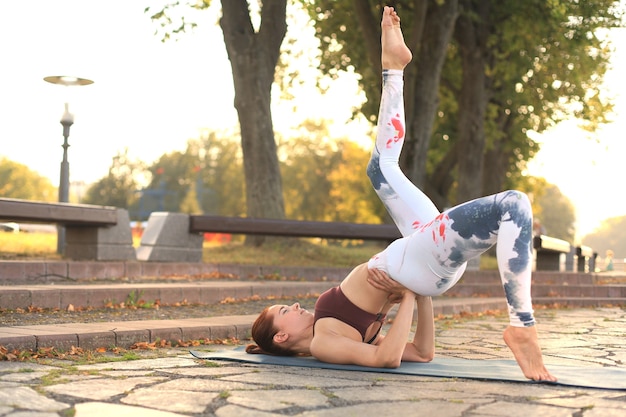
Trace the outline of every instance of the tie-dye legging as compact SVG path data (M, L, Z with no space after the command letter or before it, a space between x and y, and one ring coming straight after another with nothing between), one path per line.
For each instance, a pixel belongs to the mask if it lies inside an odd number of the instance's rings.
M367 169L367 173L377 193L404 237L397 240L369 261L369 267L384 270L395 280L418 294L432 296L441 295L458 281L465 270L468 260L481 254L496 244L497 261L508 306L511 325L520 327L535 325L531 299L531 268L532 214L529 200L525 194L517 191L507 191L467 202L440 213L431 200L408 180L401 170L398 163L404 137L405 125L402 70L384 70L383 75L383 87L376 143Z

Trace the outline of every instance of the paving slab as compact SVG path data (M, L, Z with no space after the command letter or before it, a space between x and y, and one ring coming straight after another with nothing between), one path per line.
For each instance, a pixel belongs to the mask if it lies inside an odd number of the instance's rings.
M76 364L66 360L46 360L46 364L11 362L0 362L0 415L15 416L131 416L165 417L180 416L197 417L292 416L297 417L357 415L361 417L426 414L448 417L466 416L475 417L525 417L529 415L603 417L626 416L626 390L610 390L518 382L485 381L462 378L451 378L234 363L230 362L196 360L183 347L136 352L143 359L109 362ZM543 309L537 311L538 329L547 367L556 364L603 369L610 367L625 368L626 345L622 342L626 329L626 309L613 307L585 309ZM483 316L449 321L436 329L437 355L470 359L513 359L502 339L502 331L506 325L506 317ZM201 348L217 350L233 349L233 346L214 345Z

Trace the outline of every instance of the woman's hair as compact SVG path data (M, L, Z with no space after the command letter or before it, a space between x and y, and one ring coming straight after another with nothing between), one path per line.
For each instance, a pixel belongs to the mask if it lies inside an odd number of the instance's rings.
M293 356L297 353L274 343L274 337L279 330L274 326L273 317L269 315L269 306L262 311L253 324L251 332L254 340L257 344L250 344L246 346L246 352L252 354L258 354L260 353L281 356Z

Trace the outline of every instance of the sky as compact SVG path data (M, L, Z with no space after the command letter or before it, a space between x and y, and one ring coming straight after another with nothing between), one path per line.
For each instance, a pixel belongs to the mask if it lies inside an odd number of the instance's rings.
M26 165L58 186L63 139L60 119L67 101L75 119L70 131L68 156L71 182L91 183L106 175L113 156L127 148L130 156L150 164L164 153L185 149L188 140L199 137L203 131L233 129L237 124L231 71L218 22L219 2L215 1L199 27L173 41L162 43L155 33L157 26L144 11L146 5L158 2L142 0L111 0L104 2L77 0L3 0L0 4L0 115L0 156ZM619 115L626 115L626 87L620 77L626 70L626 30L612 32L615 49L613 69L606 78L607 87L614 96L616 106L615 121L593 137L568 121L534 139L542 143L541 151L529 167L529 174L543 177L560 188L576 207L578 237L591 232L606 218L626 215L619 170L626 152L626 120ZM307 97L297 105L299 115L336 119L337 135L348 132L355 137L364 137L364 130L354 123L346 123L352 107L362 100L353 77L347 76L343 83L334 83L322 101L314 99L318 94L312 85L304 85L295 97ZM44 82L43 77L69 75L93 80L94 84L78 87L64 87ZM291 104L273 117L276 130L288 129L298 122L290 114Z

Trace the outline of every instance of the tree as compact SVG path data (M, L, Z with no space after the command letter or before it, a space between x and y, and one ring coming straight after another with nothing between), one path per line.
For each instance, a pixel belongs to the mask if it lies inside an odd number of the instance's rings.
M128 155L128 149L124 149L124 152L119 152L112 158L112 162L107 175L99 180L89 187L83 200L84 204L89 204L111 206L128 209L132 207L136 202L138 198L136 193L139 187L141 179L145 173L145 164L138 160L131 160Z
M613 0L573 1L501 1L475 0L417 1L395 2L400 12L407 43L414 53L414 60L405 72L405 99L407 106L407 134L401 164L410 179L425 190L440 208L482 194L492 193L514 184L524 167L524 163L537 151L537 145L526 135L529 130L540 132L560 120L573 115L587 122L590 128L604 121L610 105L598 94L610 52L597 35L597 30L619 25L619 13ZM379 2L370 1L326 0L308 4L315 23L322 50L322 71L331 74L352 66L362 77L362 85L369 103L361 110L375 123L380 89L379 46L375 20L380 14Z
M178 212L183 211L181 205L194 186L194 168L199 165L197 155L189 152L174 151L169 153L164 154L149 167L149 171L152 179L146 189L142 190L142 211L159 211Z
M226 132L205 132L201 138L188 140L185 152L177 151L164 154L148 168L151 179L147 187L141 191L142 198L132 208L144 220L152 211L166 211L199 214L217 214L231 216L241 216L245 214L245 186L242 167L243 166L240 147Z
M329 133L325 123L309 120L303 124L298 131L298 136L288 139L283 139L279 134L279 154L284 155L281 165L287 217L291 219L320 221L325 220L331 207L328 198L332 186L329 174L338 162L337 145L325 139Z
M365 171L371 153L346 138L335 138L328 140L328 132L323 122L310 121L301 126L301 137L279 142L279 151L288 147L288 156L281 165L283 174L288 218L303 220L352 222L363 223L382 223L386 216L386 211L374 191Z
M613 6L617 3L611 0L545 2L538 0L531 4L512 1L494 2L492 20L496 23L491 37L490 46L495 49L494 65L488 71L492 81L488 84L490 101L486 121L487 131L483 178L483 193L491 193L511 186L523 170L526 162L537 152L538 147L527 135L527 131L541 132L562 120L576 118L590 130L605 122L612 108L611 103L601 97L601 85L611 51L599 35L602 29L619 25L619 13Z
M528 130L541 131L564 117L574 115L594 126L603 121L610 104L597 99L609 53L595 33L598 28L609 27L617 23L610 6L613 0L597 0L582 7L576 2L565 1L555 2L533 1L529 2L460 0L460 11L455 30L454 42L450 48L441 88L453 90L445 97L452 97L458 102L456 124L448 127L447 136L452 138L450 150L457 155L457 202L502 190L507 174L518 172L524 166L520 162L532 157L534 143L525 135ZM439 175L450 171L449 161L445 159Z
M458 0L414 0L395 3L401 16L405 39L414 56L412 63L405 70L405 93L407 129L403 151L400 162L404 172L418 187L426 184L426 170L427 152L431 140L433 124L438 105L438 91L442 69L458 12ZM361 75L361 85L368 99L362 110L363 114L375 124L380 98L381 83L380 17L383 9L378 1L319 0L307 4L316 28L322 51L320 68L324 73L336 76L340 70L352 67Z
M390 220L384 206L375 192L365 170L370 158L370 152L366 151L355 143L345 139L338 142L338 151L339 163L333 165L332 170L327 174L332 186L329 195L329 214L325 220L373 224L382 223L386 220Z
M196 190L203 213L231 216L244 216L246 212L245 190L246 186L244 176L242 150L236 140L237 134L226 132L207 132L198 140L189 141L185 154L194 156L196 161L191 174L195 178Z
M50 202L57 201L58 197L55 187L50 182L47 178L42 176L36 172L31 170L25 165L10 160L4 157L0 158L0 197Z
M271 89L282 43L287 30L286 19L287 0L265 0L260 7L260 24L256 31L250 13L249 2L245 0L221 0L222 14L220 22L228 55L233 73L235 92L235 104L240 124L246 186L246 197L247 213L248 217L271 218L284 218L285 214L281 179L270 107L271 99ZM180 1L167 4L150 17L160 22L167 27L173 23L168 11L179 5ZM188 2L189 6L199 9L209 8L211 0L205 0L198 2ZM255 236L246 241L259 245L265 240L262 236ZM173 31L183 31L190 25L182 18L182 24Z

